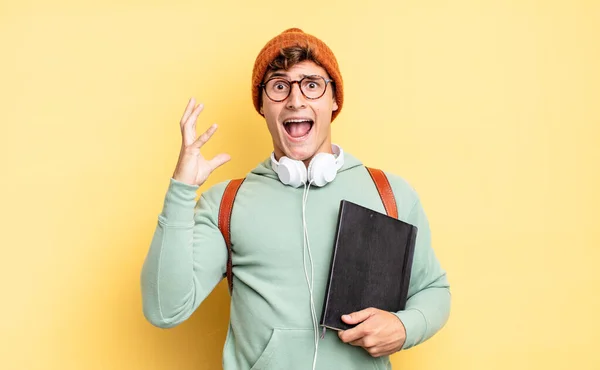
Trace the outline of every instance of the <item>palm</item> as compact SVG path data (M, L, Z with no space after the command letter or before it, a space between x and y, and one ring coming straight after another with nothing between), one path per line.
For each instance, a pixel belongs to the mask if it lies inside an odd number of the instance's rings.
M201 152L201 148L210 138L216 130L216 125L212 125L210 128L196 139L196 124L198 116L203 108L202 104L195 107L195 100L192 98L188 104L180 122L180 126L182 134L182 144L178 162L173 175L173 179L194 185L202 185L213 171L220 166L230 160L229 154L220 154L209 160L204 157Z

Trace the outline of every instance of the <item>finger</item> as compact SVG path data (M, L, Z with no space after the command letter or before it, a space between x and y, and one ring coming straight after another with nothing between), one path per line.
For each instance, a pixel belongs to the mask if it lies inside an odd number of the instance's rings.
M375 358L380 357L386 355L386 353L377 348L368 348L367 351L371 356Z
M209 161L209 165L210 165L212 171L224 164L228 162L231 158L228 154L219 154Z
M195 100L192 96L192 98L190 98L180 121L180 126L183 130L183 127L187 119L191 113L195 105Z
M370 349L376 347L377 345L376 340L371 336L366 335L359 339L350 342L348 343L354 346L358 346L362 347L366 349Z
M380 346L374 346L366 349L369 354L373 357L377 357L388 356L393 354L399 351L392 346L386 345L382 345Z
M362 338L366 335L366 333L363 326L359 325L355 327L354 328L339 332L338 335L341 340L345 343L349 343L355 341L356 341Z
M375 310L372 308L368 308L363 310L352 313L347 315L343 315L342 318L343 321L348 324L357 324L361 322L362 322L370 317L374 314L375 314Z
M193 144L195 147L200 148L209 140L216 131L217 129L217 124L213 124L201 135L198 138Z
M199 114L203 110L204 106L203 104L199 104L192 112L185 123L183 129L184 141L186 146L192 145L196 139L196 129L195 124Z
M186 119L185 124L186 125L195 124L196 120L197 120L198 116L203 109L204 108L204 104L201 103L196 106Z
M349 344L353 346L364 347L363 340L363 338L360 338L360 339L352 341L347 344Z

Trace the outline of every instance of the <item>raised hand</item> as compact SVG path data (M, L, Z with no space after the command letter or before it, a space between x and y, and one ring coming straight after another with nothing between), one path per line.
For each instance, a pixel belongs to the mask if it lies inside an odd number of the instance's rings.
M201 153L200 149L211 138L218 126L214 124L206 130L203 134L196 138L196 126L197 118L204 107L202 103L195 107L195 99L191 98L185 110L180 122L180 126L182 135L182 143L178 161L172 177L176 180L192 185L202 185L207 179L210 174L217 168L227 162L231 159L229 155L222 153L209 160L205 159Z

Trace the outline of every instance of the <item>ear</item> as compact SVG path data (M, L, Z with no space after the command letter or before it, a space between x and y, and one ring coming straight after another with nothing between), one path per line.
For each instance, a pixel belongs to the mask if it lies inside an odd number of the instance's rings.
M262 88L261 89L259 85L258 94L258 98L259 112L263 117L264 115L264 101L263 96L264 92Z
M333 97L333 102L332 109L333 107L332 111L336 111L338 110L338 106L337 101L335 95Z

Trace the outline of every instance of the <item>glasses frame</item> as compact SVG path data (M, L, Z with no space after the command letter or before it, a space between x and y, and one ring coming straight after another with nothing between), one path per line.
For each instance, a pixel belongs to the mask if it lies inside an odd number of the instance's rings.
M333 84L335 82L331 79L327 79L320 75L308 75L299 80L288 80L280 76L271 77L263 83L259 84L258 87L262 89L265 93L265 94L271 101L276 102L282 102L286 100L290 95L293 88L293 84L297 83L300 91L305 98L311 100L315 100L319 99L326 93L328 85L331 83ZM286 97L280 100L277 100L270 97L265 87L270 81L275 79L279 79L289 82L290 88ZM314 77L321 78L325 83L325 88L320 96L313 98L307 96L302 89L301 84L302 81L307 78L316 78Z

